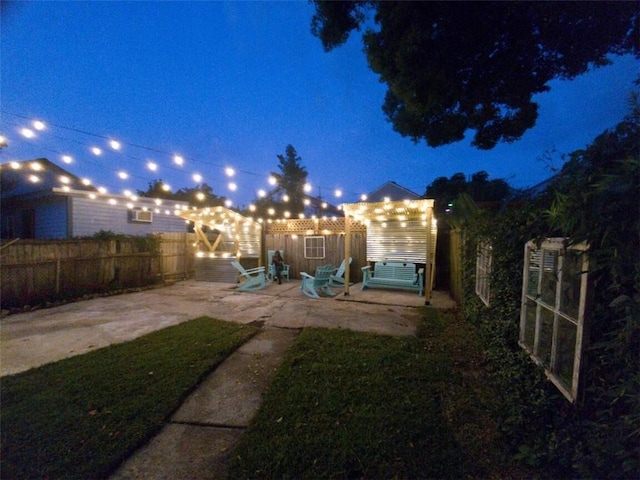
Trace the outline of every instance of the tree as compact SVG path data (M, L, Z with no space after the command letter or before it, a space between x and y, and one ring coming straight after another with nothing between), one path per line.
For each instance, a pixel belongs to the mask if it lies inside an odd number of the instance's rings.
M225 201L225 197L214 194L212 187L205 183L200 184L190 188L184 187L174 192L167 188L161 179L157 179L150 182L148 189L144 191L138 189L137 194L140 196L188 202L190 205L199 207L204 206L212 206L223 205Z
M271 172L271 176L276 179L276 186L267 194L265 198L257 200L255 203L257 214L266 215L271 207L280 217L287 211L296 214L304 211L304 200L305 196L304 189L307 179L308 173L301 163L302 159L298 155L295 149L292 145L287 145L285 151L285 155L277 154L279 173L275 172Z
M454 206L455 202L462 194L466 194L475 202L479 204L491 202L498 202L505 199L510 192L510 188L507 182L501 179L489 180L489 174L483 170L472 175L469 182L463 173L457 173L452 175L450 179L446 177L438 177L426 188L425 197L435 199L435 213L440 217L445 213L449 213Z
M533 95L549 90L548 81L555 79L571 79L593 68L610 63L608 55L632 53L638 56L638 26L640 15L637 2L408 2L368 1L341 2L314 0L316 10L312 22L312 33L318 37L327 52L345 43L353 30L359 30L367 21L367 14L373 12L377 30L368 27L363 35L364 47L370 67L388 87L383 110L395 130L417 142L423 139L433 147L462 140L468 129L476 130L473 145L481 149L491 149L499 142L511 142L520 138L526 130L534 126L538 114Z

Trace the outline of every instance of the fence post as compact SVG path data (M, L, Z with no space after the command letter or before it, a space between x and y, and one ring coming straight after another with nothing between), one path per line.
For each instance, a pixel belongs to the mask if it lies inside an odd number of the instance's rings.
M60 258L57 258L56 263L56 274L55 291L57 296L60 292L60 284L61 266L61 262Z

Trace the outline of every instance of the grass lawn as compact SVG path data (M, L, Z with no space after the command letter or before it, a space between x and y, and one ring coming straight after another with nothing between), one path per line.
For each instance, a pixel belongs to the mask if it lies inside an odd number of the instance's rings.
M481 357L470 328L451 313L440 313L434 309L425 309L425 317L416 337L394 337L357 333L346 330L306 329L290 350L264 397L263 405L231 456L230 478L484 478L504 475L506 461L501 455L500 440L490 414L494 392L484 379Z
M256 332L255 328L203 317L158 331L129 342L115 345L43 366L20 374L3 377L0 383L2 406L0 414L1 428L1 462L2 478L67 478L88 479L105 478L130 454L152 437L198 383L233 351Z

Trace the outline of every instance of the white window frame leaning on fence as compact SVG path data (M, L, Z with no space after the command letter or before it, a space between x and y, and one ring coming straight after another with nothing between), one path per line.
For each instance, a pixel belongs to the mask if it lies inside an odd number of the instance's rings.
M588 287L588 263L587 248L586 244L575 245L565 248L565 239L561 238L546 239L539 247L533 240L525 245L524 258L523 282L519 342L520 346L529 353L534 361L545 368L546 375L570 402L576 402L579 390L579 381L582 353L586 343L585 314L587 309Z
M492 256L492 245L487 241L479 241L477 247L476 271L475 282L475 292L482 301L487 307L490 306L490 280Z
M325 236L304 236L304 257L307 259L325 259Z

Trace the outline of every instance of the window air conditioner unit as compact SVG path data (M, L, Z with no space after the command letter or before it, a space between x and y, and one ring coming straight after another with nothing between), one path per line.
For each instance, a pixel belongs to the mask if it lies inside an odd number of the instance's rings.
M132 221L137 222L144 222L151 223L153 220L153 213L152 211L138 210L132 210Z

